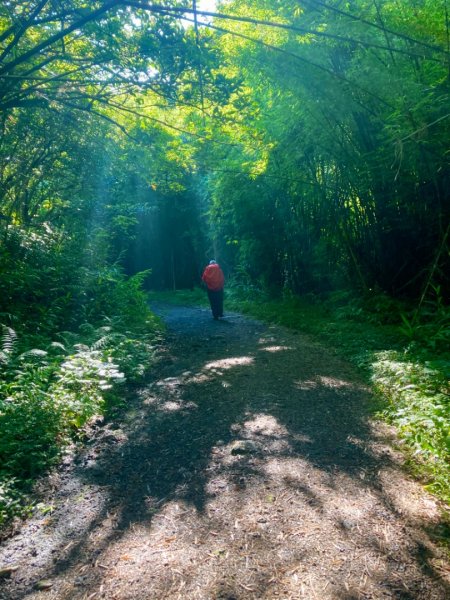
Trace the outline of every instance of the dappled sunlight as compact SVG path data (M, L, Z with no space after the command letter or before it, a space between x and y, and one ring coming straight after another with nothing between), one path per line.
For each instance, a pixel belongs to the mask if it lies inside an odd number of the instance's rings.
M169 412L173 411L177 411L183 408L182 404L174 402L169 401L165 402L160 406L160 410L161 410Z
M258 340L258 345L262 345L272 343L277 342L277 338L275 336L271 335L262 335Z
M280 346L269 346L259 349L262 351L273 353L291 350L294 350L294 348L290 346L284 346L278 345Z
M318 381L326 387L333 388L352 388L355 384L351 382L346 381L331 377L318 376Z
M183 386L191 384L205 384L216 380L217 376L221 376L224 371L228 371L242 367L253 366L255 359L251 356L238 356L211 361L205 364L196 372L187 371L176 377L170 377L157 381L154 385L167 395L174 397L179 397L183 390ZM232 385L229 382L221 380L221 386L226 389Z
M240 357L234 357L217 360L205 364L204 369L209 370L226 370L241 366L248 366L254 364L254 357L248 356L244 356Z
M299 380L293 382L295 387L300 390L308 391L312 389L317 388L319 384L318 383L317 381L307 380L303 381Z
M189 339L178 348L181 361L167 362L158 380L139 391L122 427L103 434L83 456L73 489L68 489L66 506L49 517L62 533L49 548L45 558L56 593L46 592L48 600L80 600L90 598L197 600L272 600L276 598L335 600L408 596L408 587L414 592L432 589L424 566L439 570L429 557L417 558L424 531L416 533L410 524L439 523L439 512L413 483L408 484L368 420L364 387L330 359L316 368L322 349L306 348L307 352L290 352L289 338L283 345L241 332L232 345L217 338L194 360L188 355ZM34 590L24 599L42 600L42 594ZM441 600L445 596L429 595L430 600ZM410 595L425 600L428 595ZM46 537L46 526L39 535Z
M222 464L222 471L214 464L221 452L232 454L229 444L220 444L212 451L212 463L204 471L212 473L205 482L206 502L202 512L184 499L159 498L150 495L146 498L147 516L119 530L120 507L106 512L89 533L83 554L94 558L83 566L75 565L67 570L63 586L59 588L58 600L67 600L86 596L113 597L132 599L157 598L188 598L198 599L246 596L269 600L277 596L305 599L333 600L343 597L363 597L389 582L406 590L412 576L405 577L400 560L391 559L403 552L398 539L396 521L400 518L389 511L379 494L366 490L362 482L355 489L353 478L347 474L327 472L301 457L282 458L269 455L238 454L237 458L245 463L246 470ZM239 425L240 430L267 436L289 435L272 415L257 413ZM420 568L416 566L416 577L420 578ZM26 596L30 600L40 595Z
M277 437L275 438L285 437L289 435L287 428L283 425L272 415L264 414L263 413L254 415L252 419L245 422L242 429L247 433L252 436L256 435L257 436L261 435L264 436Z
M191 383L202 384L207 382L211 380L211 376L204 373L200 373L191 377L189 381Z
M328 496L328 490L333 486L333 477L331 474L316 468L307 460L296 458L283 458L278 460L271 459L266 462L263 468L267 477L276 480L282 480L289 491L288 497L295 497L304 499L309 504L322 507Z
M159 394L153 393L148 389L143 390L138 394L141 400L143 406L151 408L159 412L172 412L176 411L197 409L198 405L192 401L187 401L182 398L179 386L181 383L174 383L172 380L176 378L169 378L169 381L163 380L156 383L160 392ZM164 394L160 395L162 390L164 390Z
M291 437L294 441L306 446L308 444L312 444L314 439L310 436L302 433L297 433L293 432L295 433L291 433Z
M320 387L323 387L331 389L340 389L344 388L351 389L358 389L362 386L357 385L353 382L344 380L338 378L327 376L317 375L314 379L302 380L294 380L294 385L297 389L305 391Z
M403 492L400 496L397 492L398 481L397 476L397 470L392 468L385 468L379 475L384 492L389 502L398 514L405 515L413 522L418 523L424 522L433 523L439 523L441 516L441 508L438 502L435 498L431 497L424 498L420 489L418 489L414 481L407 481L403 482L402 487Z
M175 391L178 387L184 383L184 379L182 375L178 377L169 377L158 381L154 384L159 387L163 387L167 390L173 390Z
M290 443L289 439L290 435L286 427L282 424L272 415L264 413L248 414L246 419L241 423L236 423L231 426L231 430L236 439L228 445L232 456L236 456L248 454L255 451L263 452L264 454L275 453L284 453L290 451Z

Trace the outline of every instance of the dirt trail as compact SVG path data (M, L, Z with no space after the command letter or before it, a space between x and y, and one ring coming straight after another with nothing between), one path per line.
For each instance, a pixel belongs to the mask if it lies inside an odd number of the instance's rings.
M45 510L28 521L17 535L4 543L0 552L0 566L18 566L9 579L0 580L1 600L143 599L236 600L289 598L313 600L400 599L443 600L450 597L449 566L432 541L442 533L438 504L402 472L400 456L390 447L391 431L370 419L372 399L352 368L308 337L234 315L221 322L213 321L208 310L154 305L169 327L168 350L157 371L154 383L138 390L122 423L97 426L87 448L49 478Z

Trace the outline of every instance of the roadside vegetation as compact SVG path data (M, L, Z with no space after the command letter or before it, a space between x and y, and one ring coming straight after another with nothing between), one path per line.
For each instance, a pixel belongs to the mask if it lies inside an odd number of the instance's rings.
M146 295L140 288L146 272L126 278L118 266L103 265L97 259L89 264L77 249L73 239L63 241L61 233L47 231L44 235L16 229L9 237L0 256L1 280L0 385L0 526L16 516L24 516L34 509L28 495L36 479L58 462L68 445L83 438L83 427L92 416L111 415L126 402L126 383L142 379L153 364L161 328L159 322L148 309Z

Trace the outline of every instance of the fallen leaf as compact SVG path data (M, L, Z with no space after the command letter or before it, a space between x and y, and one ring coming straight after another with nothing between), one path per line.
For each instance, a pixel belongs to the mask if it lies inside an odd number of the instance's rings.
M164 544L169 545L167 544L171 544L174 541L176 540L176 536L172 536L174 537L169 537L164 539Z
M37 590L46 590L50 589L53 585L53 583L49 580L45 580L45 579L38 582L37 582L35 586Z
M11 565L11 566L4 567L0 567L0 578L4 578L8 577L13 573L18 570L18 568L20 567Z

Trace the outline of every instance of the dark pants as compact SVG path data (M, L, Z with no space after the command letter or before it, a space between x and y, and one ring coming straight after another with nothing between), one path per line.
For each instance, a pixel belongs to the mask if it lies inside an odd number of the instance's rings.
M213 316L216 319L223 316L223 303L224 293L223 289L215 291L207 289L207 291L210 304Z

